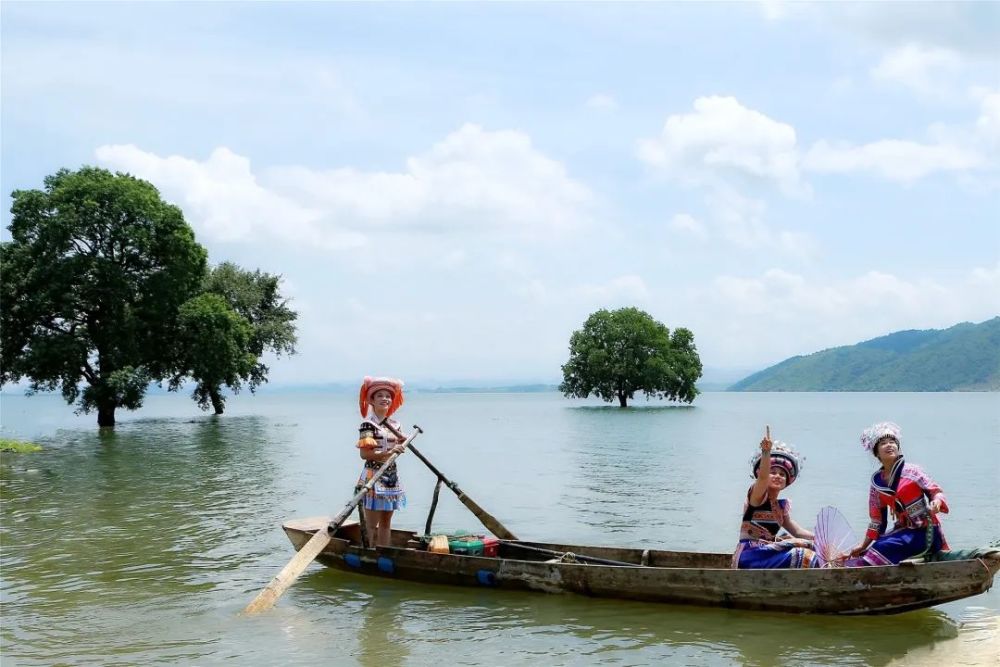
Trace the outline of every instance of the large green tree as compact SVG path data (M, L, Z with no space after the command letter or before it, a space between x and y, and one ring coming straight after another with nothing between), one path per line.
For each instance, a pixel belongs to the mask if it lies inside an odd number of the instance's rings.
M0 384L29 378L31 391L60 389L67 402L77 402L82 412L97 411L99 426L114 426L116 408L139 409L149 383L169 376L175 361L164 351L174 349L180 326L179 307L198 293L205 275L206 255L178 208L163 201L154 185L131 176L86 166L77 171L62 170L44 180L44 190L21 190L13 192L11 239L0 248Z
M570 340L570 360L562 367L564 379L559 388L566 396L585 398L593 394L608 402L617 399L621 407L625 407L637 391L656 397L691 403L697 395L696 381L702 376L702 366L690 330L676 327L672 335L668 328L643 311L633 307L611 311L603 309L590 315L581 329L573 333Z
M235 393L245 386L252 392L261 384L267 381L268 367L260 360L266 351L275 355L294 354L296 339L294 322L297 316L280 293L280 277L258 271L247 271L227 261L208 271L202 286L203 293L182 307L180 317L182 332L177 357L181 361L170 383L170 389L178 389L185 378L191 377L198 383L192 395L202 409L214 409L215 414L223 414L225 402L221 387L226 386Z

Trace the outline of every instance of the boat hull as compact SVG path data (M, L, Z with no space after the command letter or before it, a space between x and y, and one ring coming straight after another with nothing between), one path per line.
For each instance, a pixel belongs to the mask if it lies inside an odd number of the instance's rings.
M728 567L730 555L509 541L502 542L498 558L431 553L419 548L413 532L393 530L393 546L367 550L360 548L358 524L345 524L316 559L329 567L355 573L430 583L571 594L654 602L798 613L846 614L891 614L922 608L983 593L991 587L1000 559L995 558L925 563L905 563L898 566L804 570L735 570ZM282 527L297 550L329 522L327 516L286 522ZM565 562L539 555L539 549L623 562L619 565Z

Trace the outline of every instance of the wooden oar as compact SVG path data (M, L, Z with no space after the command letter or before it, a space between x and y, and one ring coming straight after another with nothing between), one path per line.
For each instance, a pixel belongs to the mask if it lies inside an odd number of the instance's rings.
M509 530L498 520L482 508L462 491L456 483L447 478L426 458L415 448L411 446L410 450L416 456L450 489L457 495L459 501L463 503L482 523L488 530L499 538L509 540L517 540L516 535ZM386 420L381 424L395 434L397 438L405 438L404 434L394 427Z
M390 456L336 517L332 519L325 530L318 530L313 536L243 611L244 614L254 614L271 608L275 602L326 546L330 541L332 536L393 463L403 452L401 451ZM422 430L419 426L414 426L414 431L401 445L404 451Z

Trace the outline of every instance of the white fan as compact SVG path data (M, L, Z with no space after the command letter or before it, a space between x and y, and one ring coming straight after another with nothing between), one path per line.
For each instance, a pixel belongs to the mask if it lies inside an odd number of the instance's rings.
M848 552L857 542L855 535L846 519L835 507L827 506L821 509L816 520L814 545L822 567L827 567L844 553Z

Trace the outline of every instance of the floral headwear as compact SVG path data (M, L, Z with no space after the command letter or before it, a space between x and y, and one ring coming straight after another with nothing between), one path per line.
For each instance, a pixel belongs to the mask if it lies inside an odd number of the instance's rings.
M863 431L860 437L860 442L865 450L870 451L874 454L874 449L880 440L887 437L892 437L897 443L901 445L901 429L895 422L880 422L870 426Z
M361 386L359 394L359 405L361 416L365 419L368 415L368 411L372 395L378 390L388 390L392 396L392 401L387 411L387 416L391 415L402 406L404 401L402 380L391 378L366 376Z
M800 473L805 459L789 445L780 441L773 441L770 457L770 466L779 468L785 471L787 478L787 486L791 485ZM762 452L758 452L751 458L751 476L756 478L758 473L762 456Z

